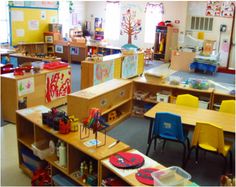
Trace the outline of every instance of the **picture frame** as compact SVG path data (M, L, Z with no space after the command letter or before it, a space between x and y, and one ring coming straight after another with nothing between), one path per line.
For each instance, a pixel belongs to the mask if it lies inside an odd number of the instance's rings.
M61 45L55 45L55 52L58 53L63 53L63 46Z
M48 43L53 43L53 36L45 36L45 42Z
M79 48L77 47L71 47L70 50L70 54L73 55L79 55Z

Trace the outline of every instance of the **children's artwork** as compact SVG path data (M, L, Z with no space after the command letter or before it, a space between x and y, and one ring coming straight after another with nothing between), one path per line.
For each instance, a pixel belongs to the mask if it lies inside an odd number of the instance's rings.
M124 59L122 63L122 78L129 78L137 75L138 61L138 56L136 55L130 55L132 56L128 56L124 57Z
M212 16L229 17L233 17L234 7L234 2L230 1L208 1L207 4L206 12L206 16Z
M63 46L59 45L55 45L55 52L58 53L63 53Z
M71 47L70 50L71 55L79 55L79 48L77 47Z
M99 63L94 64L94 78L93 82L95 86L96 85L107 81L113 79L114 75L114 60L110 60L112 61L106 61Z
M24 95L29 94L34 92L34 78L32 77L30 78L22 79L17 81L18 91L18 95L19 97Z
M39 30L39 21L37 20L32 20L28 22L28 26L29 30Z
M71 71L69 70L63 70L58 72L48 73L46 76L46 102L48 103L54 100L65 96L70 93L71 93Z
M53 43L53 36L45 36L45 42L48 43Z

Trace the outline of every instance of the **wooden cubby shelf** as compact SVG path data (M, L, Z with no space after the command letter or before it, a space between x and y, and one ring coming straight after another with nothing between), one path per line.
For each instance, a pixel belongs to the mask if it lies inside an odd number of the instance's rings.
M61 134L57 131L55 131L50 128L42 123L42 113L45 112L45 107L41 106L37 106L30 108L21 110L17 110L16 115L17 138L18 144L19 166L25 173L32 177L32 166L28 167L29 163L27 163L27 156L33 159L37 159L33 162L37 162L37 166L40 164L45 164L49 165L50 171L52 176L58 174L64 176L72 181L77 185L90 186L90 184L88 184L81 179L74 176L73 173L80 170L80 166L82 161L91 162L93 166L93 175L96 176L96 184L99 185L101 184L101 160L107 158L112 155L116 153L121 151L125 151L130 149L130 147L122 142L121 142L114 147L109 150L108 146L117 140L106 135L106 144L98 147L94 146L88 147L84 142L95 139L95 135L91 131L89 136L87 138L83 139L80 138L80 134L84 135L84 131L80 132L80 127L78 132L72 132L68 134ZM42 141L47 143L52 140L56 144L57 141L60 140L65 143L65 145L67 152L67 162L66 167L61 167L58 163L58 158L55 152L52 156L46 156L44 160L42 161L33 154L33 149L32 144L36 144ZM99 132L97 137L101 144L105 141L104 140L105 134ZM122 108L125 104L118 106Z

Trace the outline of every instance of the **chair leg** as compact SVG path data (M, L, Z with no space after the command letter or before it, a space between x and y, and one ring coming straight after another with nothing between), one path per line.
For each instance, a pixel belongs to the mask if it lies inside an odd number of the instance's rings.
M187 140L187 145L188 147L187 148L189 152L190 150L190 141L188 137L186 138Z
M195 163L198 163L198 154L199 150L198 146L196 146L195 151Z
M150 144L149 142L148 147L146 151L146 155L148 155L152 142L153 139L151 139Z
M185 164L184 169L187 165L187 163L190 158L192 150L196 147L191 147L193 148L189 148L191 149L189 150L187 158Z
M183 155L182 158L183 156L182 161L182 168L185 168L185 164L186 160L185 162L186 149L186 146L183 142L182 144L184 148L183 153Z
M233 160L232 151L229 151L230 155L230 171L232 174L233 170Z
M163 152L165 147L166 141L166 140L163 141L162 150L161 151Z
M154 143L154 150L156 150L157 138L155 138Z
M222 155L224 159L225 164L224 165L223 173L226 174L227 172L227 157L226 157Z

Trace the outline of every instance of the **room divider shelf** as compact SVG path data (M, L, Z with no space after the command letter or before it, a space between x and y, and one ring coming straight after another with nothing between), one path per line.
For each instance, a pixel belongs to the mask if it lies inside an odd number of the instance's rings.
M50 109L42 106L38 106L30 108L16 111L16 115L17 123L16 122L17 132L18 149L19 159L19 167L28 175L32 176L32 173L29 168L25 166L25 161L28 165L27 160L25 155L29 154L33 156L33 149L34 149L31 145L37 142L43 141L47 143L51 140L55 143L58 139L65 143L66 148L67 152L67 162L66 167L58 165L58 159L56 153L50 156L46 156L45 161L51 168L51 173L60 173L68 177L77 183L77 185L81 185L86 186L90 185L78 178L73 175L74 172L80 171L80 166L82 161L91 162L93 166L94 175L96 174L97 178L95 183L100 184L101 176L101 160L110 156L120 151L129 150L129 146L121 142L111 149L108 148L109 145L116 141L113 137L106 136L106 145L99 147L93 146L89 147L85 142L95 139L95 135L91 132L88 138L82 139L80 137L80 128L78 132L72 132L68 134L61 134L57 131L55 131L50 128L42 123L42 119L41 114L49 110ZM98 132L98 139L102 144L104 140L104 133ZM85 132L81 132L84 137ZM38 165L42 163L37 161ZM27 154L24 152L29 152Z

